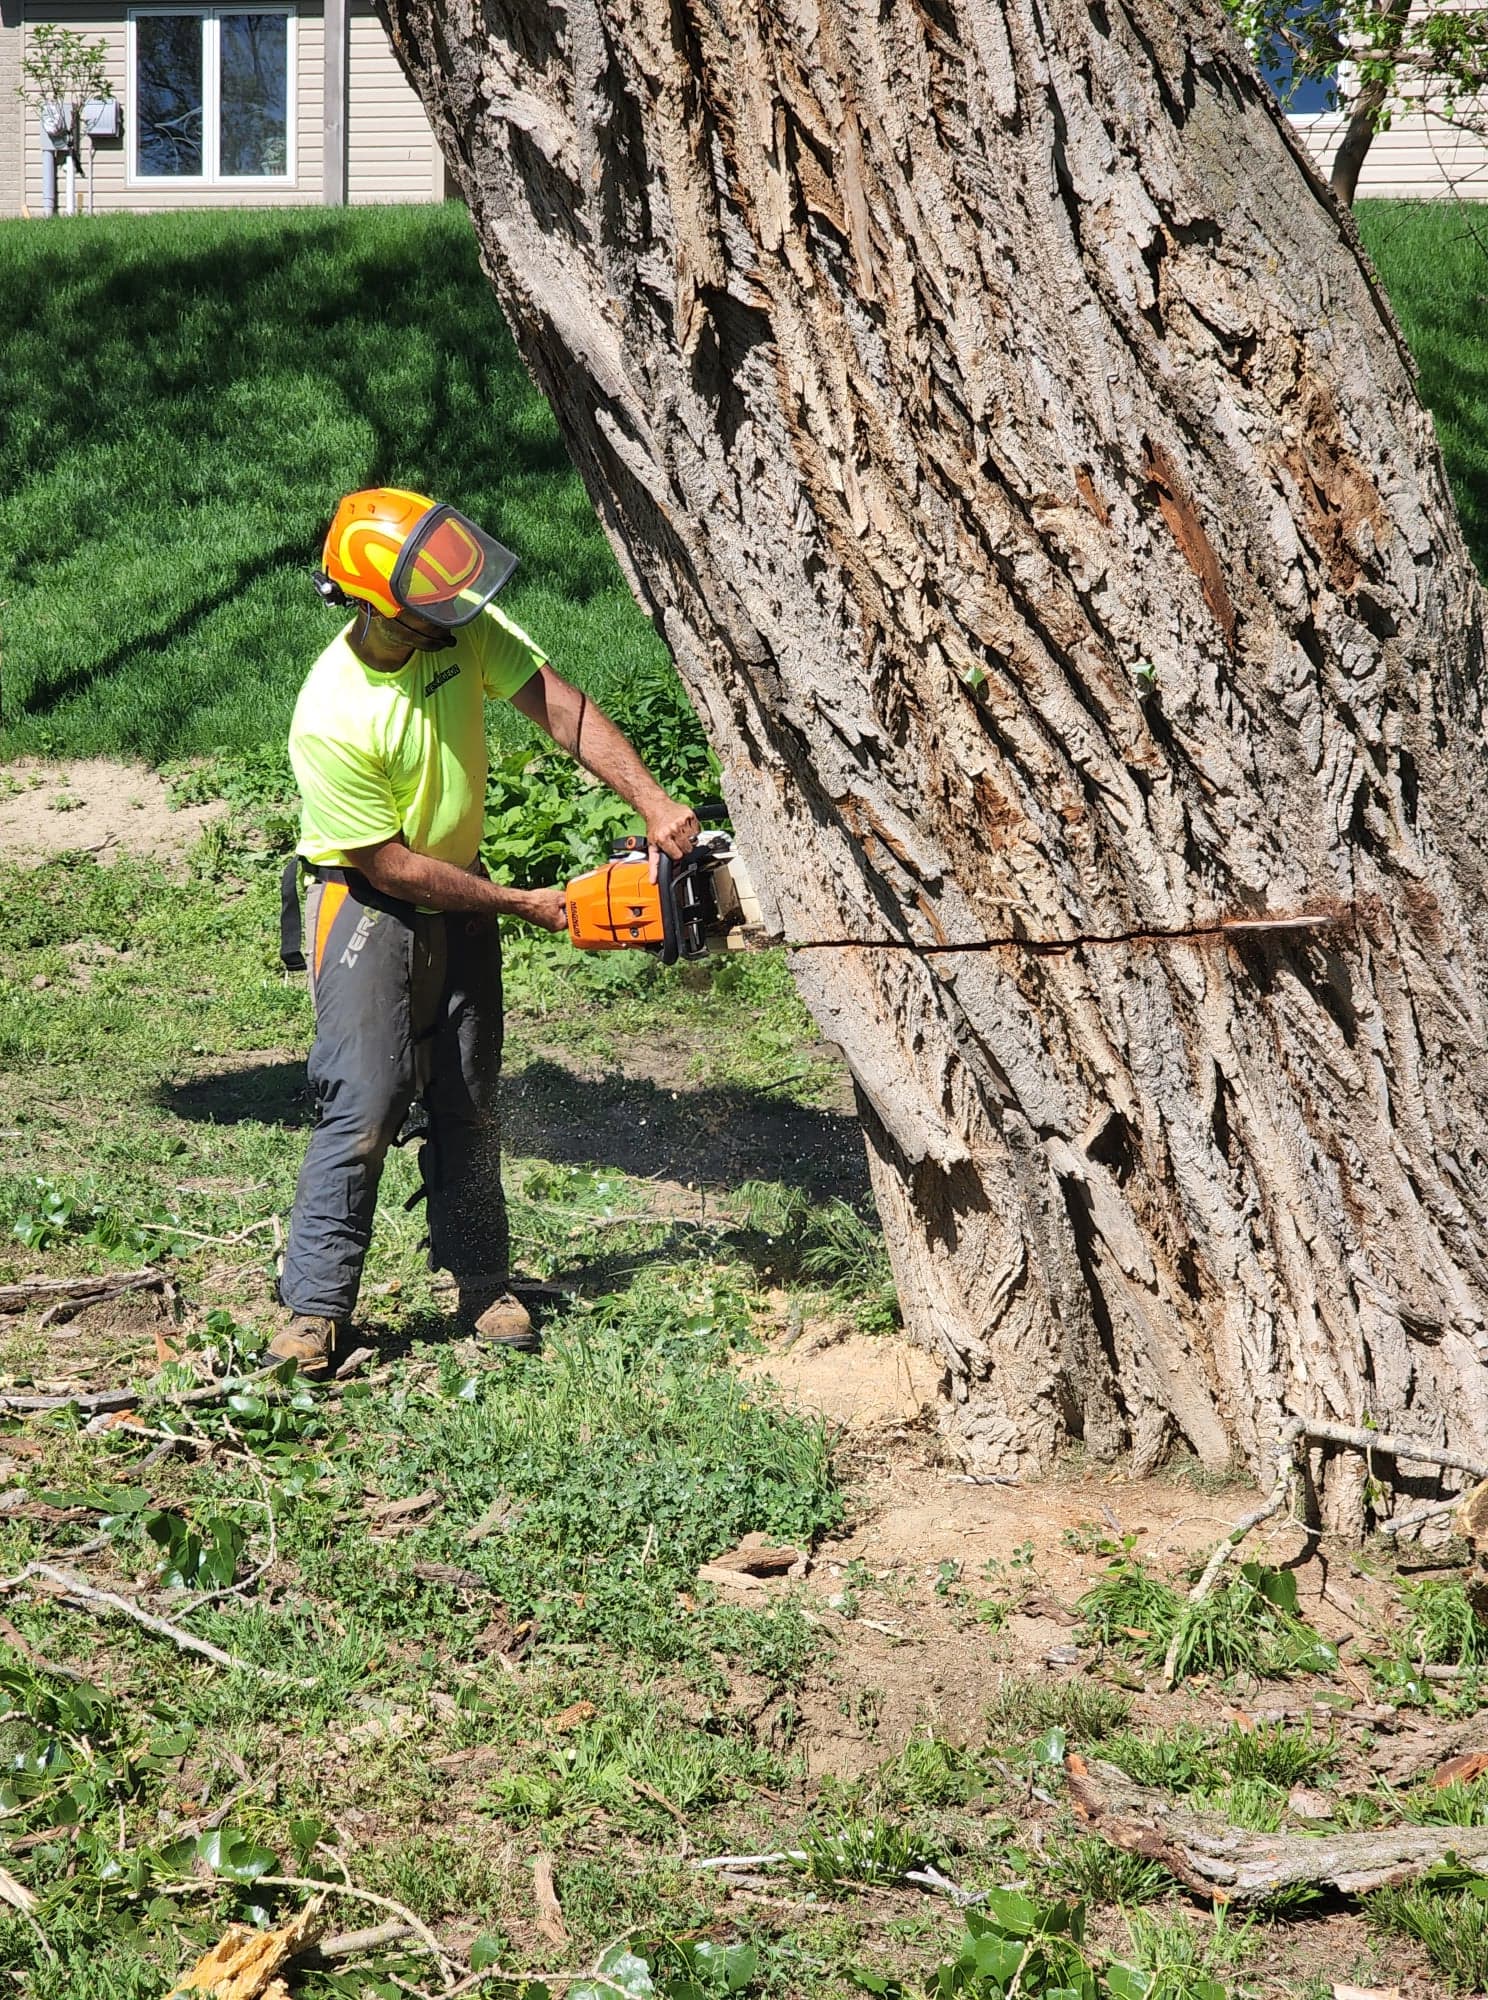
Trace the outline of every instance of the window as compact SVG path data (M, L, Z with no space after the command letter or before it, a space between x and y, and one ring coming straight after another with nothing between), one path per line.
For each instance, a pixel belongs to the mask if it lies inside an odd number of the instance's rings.
M253 6L189 10L141 9L129 15L129 79L133 97L131 173L132 179L201 182L291 180L293 169L294 52L293 13L284 7Z

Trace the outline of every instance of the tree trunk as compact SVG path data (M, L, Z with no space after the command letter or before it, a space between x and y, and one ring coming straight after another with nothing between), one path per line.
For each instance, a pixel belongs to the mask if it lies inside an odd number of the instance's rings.
M1347 206L1353 206L1362 169L1375 137L1391 86L1381 75L1361 85L1349 107L1345 127L1330 169L1329 183L1336 197ZM1393 76L1401 54L1402 38L1411 12L1412 0L1384 0L1378 11L1388 30L1387 45L1372 51L1377 62L1388 66L1388 75Z
M792 961L807 1004L850 1061L907 1326L947 1362L955 1447L987 1468L1041 1467L1071 1438L1149 1468L1175 1439L1210 1463L1263 1461L1287 1408L1481 1450L1488 1444L1485 1111L1482 603L1400 337L1348 224L1297 146L1215 4L1117 0L382 0L394 45L433 118L509 319L639 595L666 637L719 751L742 852L787 938L1027 939L984 951L809 950ZM1364 1462L1353 1455L1315 1466L1330 1519L1361 1520ZM1225 918L1315 917L1314 930L1224 930Z

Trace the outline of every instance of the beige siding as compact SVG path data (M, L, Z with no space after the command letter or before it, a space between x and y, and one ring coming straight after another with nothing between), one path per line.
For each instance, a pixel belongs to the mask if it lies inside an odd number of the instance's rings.
M1481 138L1446 125L1424 113L1399 113L1389 128L1375 136L1365 160L1358 187L1359 198L1433 198L1454 193L1464 198L1488 199L1488 144ZM1296 116L1294 124L1324 174L1328 172L1345 124L1341 113Z
M292 179L216 186L197 184L174 186L164 179L129 182L130 133L134 109L126 71L127 34L124 9L106 13L93 1L53 0L53 4L28 6L28 18L45 18L109 44L108 70L114 93L122 101L125 131L121 142L101 143L94 154L92 201L96 212L295 205L320 201L323 116L323 23L318 10L303 7L295 14L293 37L295 68L295 159ZM41 212L41 149L38 129L27 125L25 173L26 199L31 214ZM88 207L87 173L79 175L79 207ZM85 140L83 150L85 169L90 151Z
M444 191L443 161L419 99L403 75L382 26L364 0L353 0L350 17L348 141L348 199L353 203L402 202L442 199Z
M24 148L23 137L24 110L15 93L22 80L20 68L22 41L19 0L0 0L0 216L20 214L23 204Z

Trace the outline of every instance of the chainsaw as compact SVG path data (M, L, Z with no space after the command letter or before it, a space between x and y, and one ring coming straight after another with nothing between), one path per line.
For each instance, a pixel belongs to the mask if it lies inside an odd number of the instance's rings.
M1012 932L960 941L922 941L900 936L784 938L766 931L760 904L728 833L709 832L678 862L662 852L657 855L657 880L650 880L650 850L643 836L617 841L608 862L568 883L565 893L570 942L582 950L644 949L659 953L664 964L699 960L712 952L782 945L789 951L846 950L902 951L927 959L971 953L1012 951L1041 955L1075 952L1091 946L1160 941L1235 940L1268 934L1333 929L1350 919L1342 908L1286 914L1218 918L1179 929L1081 933L1042 940Z
M564 892L570 941L581 950L643 949L658 952L664 965L697 960L714 951L747 948L764 939L760 905L728 834L720 832L704 833L690 853L675 861L663 851L656 855L656 880L651 880L651 852L645 837L631 836L614 844L609 861L569 882Z

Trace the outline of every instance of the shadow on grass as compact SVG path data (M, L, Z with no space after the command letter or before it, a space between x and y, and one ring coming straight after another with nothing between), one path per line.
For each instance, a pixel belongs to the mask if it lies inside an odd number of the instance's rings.
M303 1058L227 1068L160 1084L153 1093L155 1103L176 1117L195 1123L223 1125L242 1124L276 1125L289 1128L308 1128L313 1122L313 1108Z
M505 1078L503 1102L504 1136L508 1150L565 1165L608 1167L639 1178L659 1178L706 1187L733 1187L747 1180L771 1180L822 1198L860 1199L867 1191L867 1167L857 1119L850 1115L803 1106L770 1092L734 1086L671 1086L619 1073L591 1083L555 1062L539 1058Z
M506 1151L562 1164L616 1170L637 1178L671 1180L714 1189L735 1187L748 1179L778 1182L821 1199L861 1200L868 1192L866 1160L855 1117L800 1105L766 1091L720 1086L672 1087L618 1074L596 1083L579 1078L558 1063L540 1059L505 1077L502 1100ZM303 1059L289 1059L220 1069L164 1083L154 1091L155 1102L178 1118L205 1124L258 1123L306 1129L314 1119Z
M445 493L497 527L523 558L512 609L529 589L575 613L617 591L620 577L544 402L525 374L480 267L467 214L448 208L104 218L79 227L0 223L0 529L10 586L2 749L57 754L124 749L151 758L256 744L285 725L299 680L335 630L307 580L338 494L380 480ZM550 645L569 639L560 615Z

